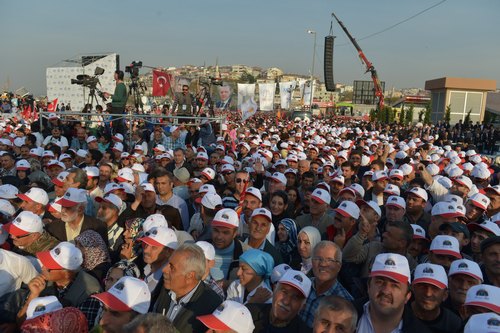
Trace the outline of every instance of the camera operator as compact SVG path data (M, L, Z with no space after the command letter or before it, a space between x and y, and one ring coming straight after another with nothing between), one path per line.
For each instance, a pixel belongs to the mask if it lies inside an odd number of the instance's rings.
M116 70L114 74L114 78L116 82L116 86L113 95L107 92L104 93L105 97L107 98L111 96L112 100L111 105L111 114L116 115L123 115L125 112L125 106L128 98L126 86L123 81L124 79L124 72L120 70ZM113 124L112 123L114 133L125 133L126 129L124 125L124 119L116 119L116 116L112 118Z
M189 92L189 85L182 85L182 92L175 94L175 100L172 107L172 111L174 116L178 115L179 116L192 116L196 114L196 100L194 96ZM188 121L187 119L182 119L178 119L180 123L184 123Z

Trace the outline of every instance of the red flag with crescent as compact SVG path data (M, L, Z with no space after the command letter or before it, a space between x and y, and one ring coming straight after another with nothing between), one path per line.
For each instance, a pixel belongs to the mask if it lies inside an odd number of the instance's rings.
M153 70L153 88L152 95L155 96L166 96L170 88L171 84L172 75L167 73L155 70Z
M57 98L52 101L52 102L48 104L47 109L48 112L55 112L57 110L58 98Z

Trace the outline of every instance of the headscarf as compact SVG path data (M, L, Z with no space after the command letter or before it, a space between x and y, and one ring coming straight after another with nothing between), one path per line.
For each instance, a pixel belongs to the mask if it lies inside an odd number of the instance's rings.
M142 237L143 237L143 231L142 226L145 220L146 219L140 218L133 218L135 219L130 219L125 221L125 229L129 231L130 232L130 236L132 239L132 258L135 258L140 255L142 250L142 244L136 240Z
M93 230L85 230L85 231L76 237L75 236L75 241L81 244L81 250L84 258L83 262L82 267L87 270L92 270L100 264L107 262L111 262L109 252L105 243L100 234Z
M266 279L270 277L274 266L274 260L272 256L266 252L256 249L250 249L242 253L239 258L240 262L243 262L247 264L255 271L258 276L262 276Z
M287 241L283 242L276 242L275 246L279 251L283 258L284 262L290 263L293 250L297 247L297 227L294 220L290 218L286 218L281 220L279 224L283 225L283 226L287 232L288 236Z
M299 233L305 233L308 237L311 246L311 250L312 252L314 248L321 240L321 235L318 229L314 227L310 226L305 226L307 227L302 228Z
M79 309L72 307L68 307L27 320L21 325L21 333L65 333L69 332L74 333L88 333L88 326L86 317Z
M106 279L108 277L112 269L117 268L123 271L123 276L129 276L133 277L138 278L140 277L141 273L137 265L133 262L126 260L120 260L111 267L108 271L106 275Z

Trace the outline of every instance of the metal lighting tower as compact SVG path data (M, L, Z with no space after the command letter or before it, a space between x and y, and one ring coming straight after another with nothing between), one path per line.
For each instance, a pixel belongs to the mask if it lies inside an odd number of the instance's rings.
M311 92L310 101L310 109L312 112L313 100L313 91L314 93L313 86L313 80L315 61L316 41L316 31L310 30L308 30L307 33L310 34L314 35L314 39L313 54L311 70L310 85Z

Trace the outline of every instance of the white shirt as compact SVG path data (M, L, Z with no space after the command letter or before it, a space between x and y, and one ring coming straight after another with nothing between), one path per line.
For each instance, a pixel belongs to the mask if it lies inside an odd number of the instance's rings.
M368 302L364 304L363 309L363 314L360 320L359 321L356 332L369 333L375 333L372 323L369 310L369 303L371 302ZM401 320L398 325L395 329L387 333L402 333L403 331L402 332L403 321Z
M17 254L0 248L0 297L8 293L18 290L22 283L28 284L32 279L38 275L38 274L35 268L28 259L23 256Z
M245 300L244 302L245 287L241 285L241 284L238 278L237 280L233 281L228 288L226 300L230 300L238 302L242 304L246 304L251 297L255 294L258 288L262 287L269 290L272 293L272 290L267 281L263 281L253 290L248 294L246 302ZM265 303L272 303L272 295L271 296Z

